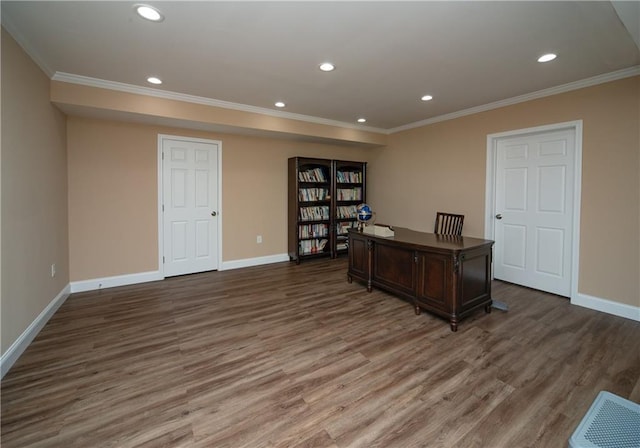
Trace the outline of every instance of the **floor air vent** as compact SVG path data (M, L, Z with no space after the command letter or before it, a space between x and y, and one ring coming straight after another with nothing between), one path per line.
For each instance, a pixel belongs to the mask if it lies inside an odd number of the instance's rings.
M640 405L605 391L601 391L568 442L570 448L640 448Z

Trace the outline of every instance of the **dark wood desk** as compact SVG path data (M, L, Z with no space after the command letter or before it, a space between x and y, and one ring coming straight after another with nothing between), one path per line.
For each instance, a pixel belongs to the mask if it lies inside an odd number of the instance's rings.
M446 236L419 232L408 229L395 227L394 237L383 237L361 232L356 229L349 230L349 253L348 280L356 279L366 282L368 292L374 286L386 290L411 301L417 315L423 309L449 319L451 331L457 331L458 323L462 318L482 306L488 314L491 310L491 266L493 241L461 236Z

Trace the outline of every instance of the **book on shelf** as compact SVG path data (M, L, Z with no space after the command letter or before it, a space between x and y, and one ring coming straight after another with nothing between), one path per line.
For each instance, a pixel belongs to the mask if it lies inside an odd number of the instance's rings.
M305 255L319 253L323 252L325 248L328 241L327 239L314 239L312 240L301 240L299 243L300 249L300 253Z
M329 228L327 224L307 224L303 225L299 225L299 238L309 238L326 237L328 234Z
M344 205L336 207L336 215L338 219L357 219L357 205Z
M353 188L338 188L336 192L337 196L337 200L342 201L351 201L355 200L360 201L362 197L362 187L355 187Z
M327 182L326 176L322 168L312 168L314 169L300 170L298 176L299 180L303 182L319 182L317 183Z
M329 206L309 206L307 207L299 207L300 217L300 221L314 221L329 220Z
M336 176L338 183L362 183L362 171L337 171Z
M303 202L319 201L328 200L330 197L328 188L299 188L299 200Z

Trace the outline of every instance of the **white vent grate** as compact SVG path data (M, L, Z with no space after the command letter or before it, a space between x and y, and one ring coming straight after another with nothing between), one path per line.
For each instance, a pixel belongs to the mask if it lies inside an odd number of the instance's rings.
M569 441L570 448L640 448L640 405L605 391L601 391Z

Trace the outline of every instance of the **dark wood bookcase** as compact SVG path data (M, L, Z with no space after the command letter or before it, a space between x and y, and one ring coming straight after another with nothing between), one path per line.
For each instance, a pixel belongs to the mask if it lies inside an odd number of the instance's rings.
M366 196L366 162L360 162L333 160L333 204L332 208L334 212L333 216L332 229L334 233L334 237L332 241L333 257L348 252L348 229L356 227L358 225L356 208L358 204L365 202Z
M357 162L298 157L288 159L288 252L290 259L298 263L303 259L326 256L335 257L348 251L348 229L357 226L356 206L365 201L366 171L366 162Z

